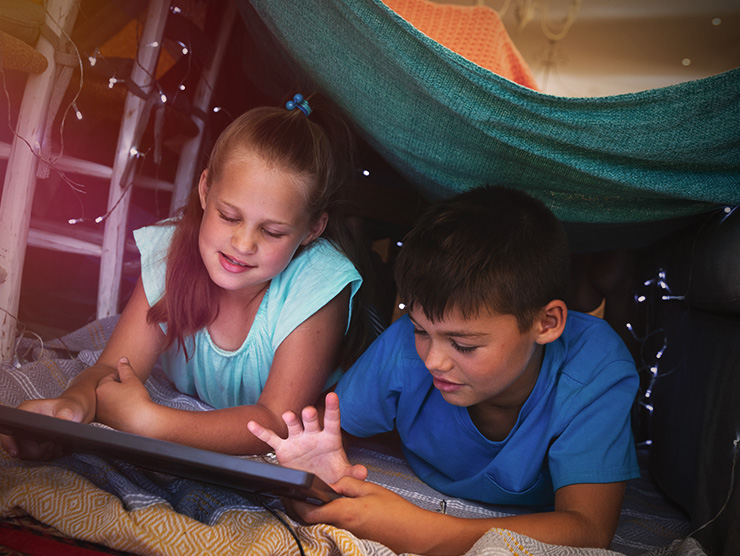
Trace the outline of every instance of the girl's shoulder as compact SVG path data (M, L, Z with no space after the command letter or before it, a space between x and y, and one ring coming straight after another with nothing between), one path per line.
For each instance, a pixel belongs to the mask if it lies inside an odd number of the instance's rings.
M359 274L350 260L329 240L319 238L303 249L273 281L272 287L278 285L288 285L295 282L308 283L321 283L327 280L331 280L332 275L337 276L350 276L359 278Z
M171 242L176 226L176 219L167 219L148 226L137 229L133 232L136 245L143 256L160 252L163 250L166 252Z

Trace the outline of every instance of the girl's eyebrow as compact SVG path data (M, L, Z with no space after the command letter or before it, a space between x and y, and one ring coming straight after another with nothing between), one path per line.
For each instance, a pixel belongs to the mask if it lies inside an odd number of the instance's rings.
M218 203L224 205L240 214L242 213L241 209L237 206L229 202L222 199L218 199ZM267 219L265 223L282 226L289 227L293 227L290 223L277 220L273 220Z

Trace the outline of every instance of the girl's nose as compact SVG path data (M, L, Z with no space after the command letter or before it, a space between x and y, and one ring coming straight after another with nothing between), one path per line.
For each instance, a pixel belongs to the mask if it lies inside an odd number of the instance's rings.
M240 226L234 233L232 236L232 245L240 254L253 254L257 249L256 232L248 228Z

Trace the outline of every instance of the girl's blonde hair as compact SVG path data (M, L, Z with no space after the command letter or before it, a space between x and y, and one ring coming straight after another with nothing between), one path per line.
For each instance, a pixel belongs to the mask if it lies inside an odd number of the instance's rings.
M331 241L352 261L362 274L365 266L364 258L358 241L347 222L344 212L348 190L354 183L355 158L354 133L344 117L324 97L313 95L307 99L312 110L308 117L299 110L269 107L255 108L241 115L222 132L212 149L207 168L207 186L218 180L227 162L241 151L255 151L267 161L308 177L313 186L308 193L306 205L312 219L317 219L325 212L330 215L323 236ZM199 251L198 236L203 213L196 186L192 191L179 219L168 255L165 294L148 312L148 322L167 322L165 349L176 343L188 355L186 339L215 320L218 310L218 288L209 277ZM366 346L368 336L361 318L362 309L356 305L342 356L345 365L352 361Z

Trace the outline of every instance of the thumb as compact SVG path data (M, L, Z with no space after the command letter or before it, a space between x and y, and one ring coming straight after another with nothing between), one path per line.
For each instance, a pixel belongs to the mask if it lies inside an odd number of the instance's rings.
M335 483L331 485L336 492L344 496L351 497L358 497L367 494L368 488L371 484L350 476L344 476Z
M351 477L358 480L363 481L367 478L368 474L368 470L365 466L360 464L356 464L351 467L348 474Z
M67 405L67 406L62 407L57 411L55 412L54 416L61 419L78 422L82 422L82 414L80 410Z
M136 376L134 371L127 357L121 357L117 364L117 368L119 379L122 382L132 377Z

